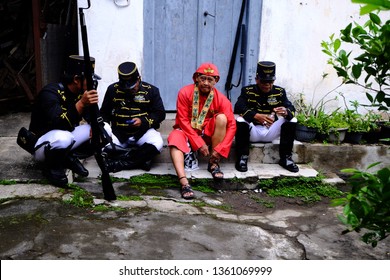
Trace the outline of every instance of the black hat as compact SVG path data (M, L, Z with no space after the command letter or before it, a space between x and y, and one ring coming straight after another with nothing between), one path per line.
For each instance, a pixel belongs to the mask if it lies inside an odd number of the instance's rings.
M70 55L68 58L65 70L65 74L69 75L73 75L84 76L85 72L85 61L83 56L75 55ZM90 57L91 65L91 72L93 76L93 78L100 80L100 76L99 76L94 73L95 63L95 59L92 57Z
M136 64L132 62L122 62L118 67L119 80L126 82L126 86L129 88L134 88L135 85L140 77Z
M276 78L275 74L276 72L276 66L274 62L268 61L259 61L257 65L257 70L256 75L258 79L268 81L274 81Z

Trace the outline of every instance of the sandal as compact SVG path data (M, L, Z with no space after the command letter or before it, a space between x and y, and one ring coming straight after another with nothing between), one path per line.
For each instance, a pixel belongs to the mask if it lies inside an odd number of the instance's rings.
M194 193L192 189L190 184L189 184L187 180L187 184L181 186L181 194L182 198L187 199L193 199L194 197ZM186 176L183 176L179 178L179 182L182 179L186 178Z
M208 169L207 169L211 174L213 178L213 179L218 180L222 180L224 178L224 174L221 170L219 165L218 162L209 162L208 165ZM219 176L216 174L220 174Z
M190 185L188 184L181 187L181 194L182 198L187 199L193 199L194 197L194 193Z

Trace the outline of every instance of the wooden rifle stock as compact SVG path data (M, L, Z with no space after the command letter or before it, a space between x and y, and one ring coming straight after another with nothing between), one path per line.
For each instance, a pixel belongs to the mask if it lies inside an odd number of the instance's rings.
M89 106L90 114L90 120L92 132L92 144L94 145L95 153L94 153L96 161L102 173L101 178L104 197L107 200L116 200L116 196L107 167L104 163L105 159L102 155L102 150L103 146L109 143L106 135L103 130L104 130L104 125L103 120L100 115L98 104L93 104ZM91 90L94 89L94 83L92 75L92 69L91 60L89 50L87 32L83 10L84 9L88 9L90 6L90 1L88 0L88 8L79 8L80 22L81 31L83 47L84 58L85 64L85 77L87 84L87 90Z

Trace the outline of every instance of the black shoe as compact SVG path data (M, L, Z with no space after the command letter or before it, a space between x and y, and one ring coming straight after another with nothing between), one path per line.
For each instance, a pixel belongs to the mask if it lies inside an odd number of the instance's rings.
M127 159L119 160L107 158L104 161L105 169L106 167L107 172L112 173L121 172L119 171L126 170L130 170L139 168L139 163L134 162Z
M278 164L287 170L295 173L299 171L299 169L298 167L292 159L292 157L290 156L288 156L283 159L280 159Z
M50 183L58 187L64 187L68 184L68 180L66 175L65 173L65 169L59 168L52 169L46 168L43 171L43 175L48 179Z
M147 162L142 163L140 168L145 171L150 171L152 166L152 160L148 160L150 161L145 161Z
M247 172L248 170L248 169L247 165L249 156L247 155L242 155L239 160L236 161L235 167L237 171L242 172Z
M83 165L76 156L68 156L66 159L66 167L73 171L75 173L81 176L86 177L89 175L89 172Z

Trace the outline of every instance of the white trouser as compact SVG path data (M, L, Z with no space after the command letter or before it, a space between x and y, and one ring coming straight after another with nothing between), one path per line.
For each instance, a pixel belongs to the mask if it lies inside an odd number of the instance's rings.
M237 122L245 122L249 124L250 128L250 142L256 143L259 142L271 142L276 139L280 137L281 127L283 123L287 121L286 119L282 118L280 118L276 121L269 127L268 127L261 125L256 125L251 122L251 123L246 122L244 118L240 116L236 118Z
M161 151L163 147L163 140L161 135L160 132L156 131L155 129L151 128L137 141L135 141L134 137L130 137L126 142L121 143L115 135L112 135L112 137L113 143L125 148L130 145L135 145L140 146L146 143L150 144L156 147L157 150L161 152Z
M91 126L89 124L85 124L77 126L72 132L62 130L52 130L41 136L36 143L35 147L43 145L35 151L34 156L35 160L42 162L45 160L45 155L44 151L46 146L50 143L51 149L65 149L69 147L73 143L74 143L70 150L73 150L90 139L91 131ZM106 122L103 127L107 132L110 137L112 134L111 128Z

